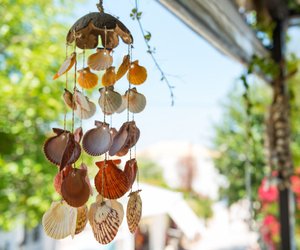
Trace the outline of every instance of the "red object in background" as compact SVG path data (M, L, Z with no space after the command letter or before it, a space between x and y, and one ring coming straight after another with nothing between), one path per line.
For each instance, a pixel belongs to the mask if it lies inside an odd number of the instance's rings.
M266 215L264 219L260 230L264 241L268 247L268 250L276 250L276 244L274 238L278 236L279 235L280 225L276 217L272 215Z
M277 186L269 182L269 181L266 177L263 179L258 191L259 199L264 203L269 203L277 201L278 197L278 191Z

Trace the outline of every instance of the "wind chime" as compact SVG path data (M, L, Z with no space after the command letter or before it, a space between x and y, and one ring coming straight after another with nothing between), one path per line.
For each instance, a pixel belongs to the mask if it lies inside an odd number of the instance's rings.
M58 172L54 179L55 190L61 195L62 200L52 202L50 209L43 215L42 223L46 234L55 239L62 239L82 232L89 220L96 240L103 245L112 241L116 235L124 217L123 205L116 200L130 191L126 214L128 227L131 233L135 232L141 219L142 203L139 193L141 190L132 191L132 187L138 173L136 157L132 157L132 149L136 144L140 135L140 131L136 125L133 114L141 112L145 108L146 102L145 96L138 92L132 85L139 85L145 82L147 77L147 72L145 68L139 65L138 61L132 61L132 47L133 39L129 30L116 18L104 12L101 1L97 5L99 12L90 13L82 17L72 26L67 35L66 59L53 78L58 78L66 74L66 84L63 98L66 106L72 110L71 131L66 129L67 114L65 112L63 129L53 128L54 136L47 139L44 145L44 152L47 159L58 167ZM81 126L83 119L90 119L96 112L96 105L85 95L84 90L94 88L98 83L97 71L104 71L101 82L103 87L99 89L100 97L98 102L104 117L103 121L95 120L95 127L83 133ZM88 154L95 157L102 156L102 160L95 163L99 169L95 179L95 186L98 193L96 200L88 209L86 204L92 194L92 190L87 173L88 167L84 162L81 154L82 148ZM128 52L125 56L117 71L113 65L113 50L119 45L119 36L128 47ZM127 109L127 119L118 131L106 122L106 117L116 113L120 113ZM113 88L117 81L123 77L127 72L128 89L123 96ZM74 80L73 89L69 91L68 72L74 67ZM77 70L78 57L77 48L82 49L82 69ZM121 162L120 157L130 154L123 170L119 166ZM85 51L96 48L96 52L90 55L85 66ZM74 115L80 119L80 127L76 129ZM74 43L72 54L68 55L68 48ZM78 168L76 163L81 156L81 162ZM78 88L77 83L82 87L81 92Z

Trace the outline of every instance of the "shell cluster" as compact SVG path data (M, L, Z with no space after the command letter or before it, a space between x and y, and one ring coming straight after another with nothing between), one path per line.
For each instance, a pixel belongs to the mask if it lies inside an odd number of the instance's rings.
M105 13L100 9L99 13L94 12L81 17L71 28L66 39L68 44L75 43L76 47L83 49L83 53L76 53L75 49L65 60L52 79L56 79L66 74L66 83L63 98L67 110L72 110L72 129L66 130L66 112L64 118L64 129L53 128L54 133L45 142L43 149L46 159L57 167L58 171L53 180L54 189L61 197L61 201L53 201L50 208L43 216L42 223L47 235L55 239L62 239L70 235L73 237L83 231L88 221L92 228L95 239L101 244L107 244L113 240L117 234L124 217L123 205L116 200L129 192L129 197L126 214L128 228L131 233L135 232L141 219L142 207L142 202L138 191L132 191L138 170L137 160L130 157L121 168L121 161L118 157L125 156L138 142L141 132L134 121L127 119L118 130L105 121L105 115L118 114L126 110L130 113L140 113L146 108L146 97L131 85L141 85L147 80L147 69L140 65L138 60L133 61L129 55L125 55L122 62L118 67L114 65L113 54L119 43L119 38L131 48L133 40L129 30L116 18ZM94 179L95 187L98 193L95 202L88 208L87 203L93 192L88 174L88 167L83 161L82 151L91 156L104 156L104 160L95 162L98 172ZM75 116L82 121L92 118L96 113L98 105L104 115L104 121L94 121L94 127L84 132L81 127L74 130ZM125 93L119 93L116 89L116 83L126 75L130 86ZM100 83L98 101L92 101L85 91L96 87ZM74 85L72 90L68 89L68 72L74 67ZM97 49L87 57L87 65L85 65L85 49ZM78 56L83 55L82 69L77 70ZM80 157L82 161L78 168L75 164ZM99 47L99 37L102 39ZM78 89L77 83L82 89Z

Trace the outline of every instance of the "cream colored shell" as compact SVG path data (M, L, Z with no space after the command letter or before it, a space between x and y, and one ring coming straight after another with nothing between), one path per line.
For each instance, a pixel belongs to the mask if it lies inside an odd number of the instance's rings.
M76 227L75 234L78 234L83 231L87 223L88 219L88 209L87 205L84 205L84 206L77 208L77 214Z
M109 54L111 53L109 50L105 49L97 49L97 52L93 54L88 57L88 61L87 63L90 68L97 71L104 70L105 70L111 66L113 62L113 59L111 55Z
M110 87L100 88L99 90L100 92L99 105L103 113L107 114L108 115L115 113L122 104L122 97L118 92L114 91L113 87L111 85Z
M129 230L131 233L135 233L136 230L140 221L142 213L142 201L139 194L140 191L136 191L129 194L130 197L127 205L127 209L126 214L127 222Z

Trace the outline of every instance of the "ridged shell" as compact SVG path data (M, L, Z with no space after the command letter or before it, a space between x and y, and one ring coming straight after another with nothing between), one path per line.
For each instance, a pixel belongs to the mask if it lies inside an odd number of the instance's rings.
M127 97L129 102L129 106L128 108L130 112L134 113L138 113L142 112L145 108L146 104L146 97L142 94L137 92L136 88L133 88L126 92L126 97Z
M50 237L54 239L62 239L70 235L74 236L76 227L77 209L70 206L63 201L59 201L55 202L52 202L50 209L43 215L42 222L43 227L46 234Z
M126 95L122 95L122 103L120 107L116 110L116 113L121 113L127 108L128 104L128 99Z
M103 75L102 78L102 85L106 87L114 85L117 79L116 78L115 67L111 66L112 67L109 67Z
M106 201L102 201L104 202L97 202L92 204L90 208L88 217L94 234L95 239L100 243L103 244L107 244L111 242L115 237L121 224L121 221L118 212L110 206L108 205Z
M74 111L74 112L76 115L77 116L81 119L88 119L92 117L96 112L96 105L92 102L88 101L89 105L89 110L87 110L80 107L82 106L77 105L77 107Z
M54 75L53 80L57 79L59 77L71 69L75 63L76 59L76 54L74 51L64 62L61 66L57 73Z
M56 136L51 137L46 140L43 150L46 157L51 163L58 165L68 165L72 164L77 161L77 160L80 156L81 152L81 148L79 144L74 140L74 135L69 132L70 131L65 131L61 129L53 128L54 133L56 133ZM61 166L62 168L65 166ZM64 164L61 163L63 162Z
M89 186L86 181L85 176L86 178L86 170L73 168L63 181L61 187L61 192L64 199L70 206L75 207L80 207L84 205L88 200L90 195L90 190Z
M87 205L85 205L78 208L77 209L77 214L76 227L75 234L78 234L82 232L86 226L88 219L88 209Z
M111 87L100 88L99 91L100 92L99 105L103 113L109 115L116 112L121 105L122 103L122 96L117 92L113 90L113 86L109 86Z
M145 67L141 66L138 64L138 60L137 60L133 62L132 62L129 69L127 76L128 81L133 84L135 85L139 85L145 82L147 78L147 71Z
M89 155L94 156L99 156L103 154L108 151L112 143L111 132L110 134L109 124L97 121L95 121L95 124L96 128L94 128L86 132L83 138L82 144L83 148Z
M101 70L105 70L111 66L113 62L113 58L110 53L111 53L111 51L106 49L98 48L96 53L93 54L88 57L88 61L87 63L89 67L93 70L99 71Z
M119 68L118 69L116 76L117 81L118 80L120 79L125 75L129 68L130 64L130 57L131 56L128 55L124 56L123 61Z
M121 197L128 191L131 186L129 180L124 172L115 165L120 163L120 160L109 160L105 161L102 161L94 163L99 167L99 171L95 177L95 186L99 194L100 194L104 197L110 199L116 199Z
M75 109L76 107L75 99L74 101L73 99L73 95L68 89L64 89L64 91L63 98L66 105L72 109Z
M61 195L61 185L65 177L69 174L70 170L72 170L72 166L71 165L67 165L69 166L66 166L63 170L58 172L54 178L53 183L55 189L57 193Z
M124 172L129 180L130 184L131 184L130 187L132 186L135 180L138 168L136 159L131 159L127 161L125 165Z
M98 76L90 71L89 67L86 67L86 68L79 70L78 71L79 75L78 79L78 83L81 87L86 89L90 89L96 86L98 82Z
M136 230L140 221L142 214L142 201L139 194L140 190L137 191L133 192L129 195L130 197L127 205L127 209L126 214L128 227L130 232L134 234Z
M134 121L129 121L131 122L125 122L121 127L117 134L114 138L113 142L109 150L109 155L111 156L115 155L122 156L126 154L130 148L132 148L137 142L139 138L140 134L140 132L136 125Z

